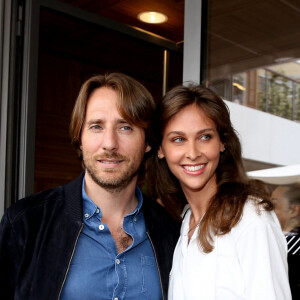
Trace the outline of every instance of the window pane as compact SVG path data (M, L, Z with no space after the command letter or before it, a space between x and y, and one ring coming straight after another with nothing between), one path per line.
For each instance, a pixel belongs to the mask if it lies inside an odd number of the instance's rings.
M208 58L205 82L224 98L228 100L274 114L289 119L299 119L299 112L300 57L300 1L286 1L270 0L266 1L232 0L210 0L209 5L208 38Z

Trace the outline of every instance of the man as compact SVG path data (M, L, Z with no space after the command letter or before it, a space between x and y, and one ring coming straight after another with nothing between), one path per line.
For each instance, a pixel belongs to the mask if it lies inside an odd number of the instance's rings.
M272 201L274 205L274 209L276 213L280 223L283 231L286 236L288 249L289 280L293 299L300 299L300 274L299 270L300 264L300 186L294 185L283 185L277 187L272 194Z
M41 300L52 299L112 299L116 300L165 299L172 260L172 255L179 233L179 225L170 218L159 204L144 197L136 184L144 157L151 150L151 138L150 125L155 106L153 99L146 88L130 77L117 73L92 77L84 83L74 106L70 127L72 141L84 165L84 173L74 181L65 185L24 198L7 210L1 222L0 235L0 289L3 299Z

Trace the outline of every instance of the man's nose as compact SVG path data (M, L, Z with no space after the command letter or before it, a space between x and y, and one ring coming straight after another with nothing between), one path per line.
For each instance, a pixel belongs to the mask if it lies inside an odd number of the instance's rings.
M102 143L102 148L107 151L113 151L117 150L118 146L118 139L117 134L115 131L115 130L107 128L103 133L102 138L103 138Z

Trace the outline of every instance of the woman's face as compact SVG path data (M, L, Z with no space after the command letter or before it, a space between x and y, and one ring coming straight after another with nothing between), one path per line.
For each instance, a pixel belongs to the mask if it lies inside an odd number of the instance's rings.
M165 157L170 170L179 181L184 193L192 191L198 191L204 188L216 189L216 176L215 172L219 162L220 152L224 151L224 146L221 141L215 123L205 115L205 113L195 103L184 108L175 115L168 123L163 133L163 138L161 146L158 153L161 158Z

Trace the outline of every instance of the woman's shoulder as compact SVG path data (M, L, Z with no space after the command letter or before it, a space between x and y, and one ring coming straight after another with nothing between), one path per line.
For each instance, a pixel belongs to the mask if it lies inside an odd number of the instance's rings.
M237 225L237 229L242 230L246 228L271 226L277 228L281 230L279 221L278 220L274 211L269 211L265 209L263 204L261 204L262 200L261 199L250 196L249 196L244 206L242 215L240 221Z

